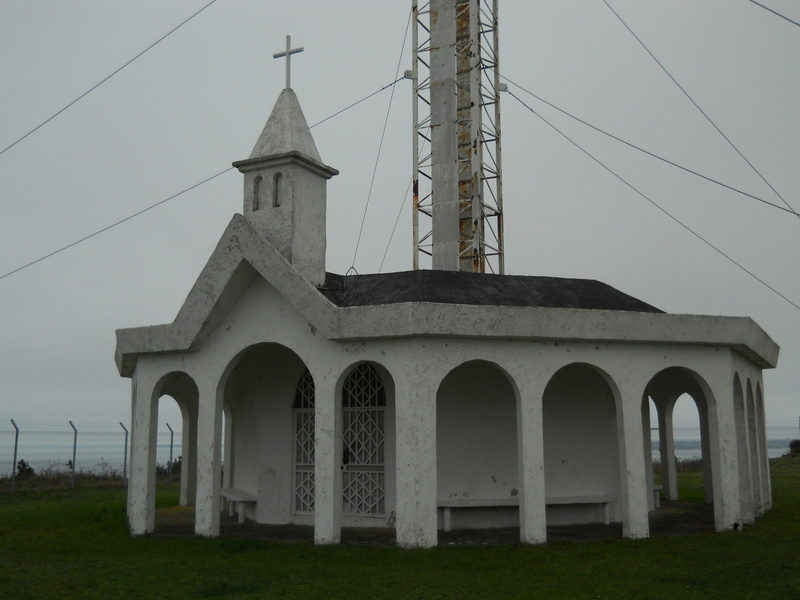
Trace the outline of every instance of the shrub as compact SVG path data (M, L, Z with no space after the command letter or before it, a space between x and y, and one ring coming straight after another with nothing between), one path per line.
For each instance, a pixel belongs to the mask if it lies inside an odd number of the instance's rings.
M800 439L794 439L789 444L790 456L800 456Z
M34 475L34 470L26 460L20 459L17 464L17 472L16 477L19 479L24 479L30 477Z

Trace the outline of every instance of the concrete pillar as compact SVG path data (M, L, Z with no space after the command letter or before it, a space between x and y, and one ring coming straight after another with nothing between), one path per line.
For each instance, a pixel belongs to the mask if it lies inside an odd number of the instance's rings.
M215 537L219 535L220 519L221 442L222 432L222 399L217 397L217 384L206 381L197 381L199 392L197 471L197 494L195 508L195 534L205 537Z
M337 418L339 413L336 400L336 379L331 373L326 376L315 376L315 510L314 539L316 544L338 544L341 539L341 526L340 522L342 495L339 452L341 436L341 419Z
M646 487L648 491L648 510L655 510L655 500L653 492L654 486L653 466L651 442L650 402L646 395L642 400L641 404L642 416L643 439L644 445L643 449L645 462Z
M543 399L545 378L541 377L538 385L531 381L518 381L520 397L519 401L517 425L519 466L520 498L520 539L522 543L536 544L546 542L545 472L544 456L543 411Z
M710 457L710 470L704 463L704 474L712 476L715 527L718 532L732 530L737 523L740 528L742 524L739 497L739 474L737 454L737 440L733 402L720 390L731 387L727 381L717 386L715 398L707 400L711 410L701 410L700 420L703 439L704 457Z
M749 498L753 511L756 515L760 515L764 513L763 505L764 505L760 483L761 479L761 462L759 454L759 450L762 442L759 438L759 434L756 419L756 413L751 384L748 380L747 393L747 405L746 415L747 431L748 471L746 475L750 482L751 497Z
M677 471L676 466L674 442L673 416L674 402L670 403L668 407L665 402L656 401L659 418L660 455L662 472L662 492L666 500L673 501L678 501Z
M128 488L128 516L131 535L144 535L154 531L155 521L155 473L157 438L157 413L158 403L153 398L155 384L146 377L142 377L138 368L133 377L132 417L131 430L131 455Z
M629 385L619 387L621 397L618 406L618 428L620 444L620 466L623 513L623 537L637 539L649 537L649 520L647 479L645 473L645 461L643 456L644 440L641 407L643 386Z
M195 504L196 494L197 445L198 408L196 401L191 404L181 405L183 423L181 477L180 506L191 506Z
M437 382L432 382L423 374L418 372L410 373L399 373L395 378L396 392L395 400L396 420L396 537L398 546L407 548L436 546L438 541L437 528L436 398Z

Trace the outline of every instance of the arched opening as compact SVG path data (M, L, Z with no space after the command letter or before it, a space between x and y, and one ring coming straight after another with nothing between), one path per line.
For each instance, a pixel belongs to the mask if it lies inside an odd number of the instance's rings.
M340 464L342 497L341 512L344 521L350 526L374 526L392 523L395 505L394 444L395 437L394 414L394 384L387 371L375 362L361 362L345 372L339 387L339 404L341 412L341 449Z
M181 372L174 372L163 377L155 389L154 397L155 407L155 462L153 466L157 472L156 483L178 485L178 503L182 506L194 505L196 496L196 468L198 409L199 393L196 385L190 376Z
M714 505L715 528L720 531L731 528L741 519L738 500L741 495L739 489L742 482L734 478L729 479L730 484L736 482L735 497L722 497L721 466L740 461L739 453L724 455L716 409L716 401L707 384L698 374L683 367L672 367L661 371L650 380L645 391L655 402L659 415L663 493L667 501L696 503L698 511L704 505ZM741 421L734 404L732 427ZM736 439L737 431L725 431L725 439ZM743 408L739 408L739 416L743 413Z
M505 527L519 525L519 495L517 429L517 395L507 375L494 364L483 361L471 361L454 368L440 383L436 399L437 499L442 510L438 527L446 529Z
M263 206L263 196L264 192L263 177L259 175L254 179L253 184L253 203L252 201L253 211L260 210Z
M224 489L234 489L255 498L255 501L239 503L237 510L243 511L244 516L260 523L279 524L296 523L311 524L313 517L307 510L296 511L296 480L295 461L296 449L295 408L298 384L307 372L306 364L291 350L275 343L264 343L246 348L229 366L227 378L224 382L223 407L225 418L225 444ZM313 507L313 470L305 484L310 486L305 501ZM311 447L306 446L306 451L313 453L313 420L311 426Z
M283 174L279 172L274 174L273 179L272 207L276 208L281 206L283 199L284 191Z
M619 519L620 462L615 394L605 376L597 369L587 364L573 364L560 368L546 386L543 399L545 485L548 525L605 522Z
M754 512L759 515L763 513L763 502L761 484L761 473L762 463L760 452L763 442L760 436L757 420L755 400L751 381L748 378L746 388L746 413L747 433L746 437L748 452L749 463L748 475L750 482L750 501Z

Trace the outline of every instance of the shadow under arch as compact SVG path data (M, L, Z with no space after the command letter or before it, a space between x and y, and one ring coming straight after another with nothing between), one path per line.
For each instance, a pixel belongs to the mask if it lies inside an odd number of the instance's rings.
M715 399L708 385L699 374L685 367L670 367L662 370L652 377L645 388L644 399L652 398L658 412L660 449L663 495L668 501L678 501L677 468L673 419L673 412L676 403L681 396L687 395L694 401L699 417L703 471L703 494L706 503L715 505L715 519L719 520L718 508L720 504L719 463L719 456L712 451L712 435L716 437Z
M367 360L353 363L343 369L337 381L335 409L337 425L336 430L335 459L339 479L336 486L342 525L353 527L393 527L396 511L396 450L395 387L394 378L385 366L375 361Z
M259 523L275 524L310 523L307 511L295 511L294 493L297 485L294 461L295 445L294 406L298 387L308 369L305 363L295 351L281 344L266 342L252 345L242 350L229 362L219 382L216 410L220 416L224 415L224 466L222 470L222 487L245 490L255 495L258 500L252 505L241 507L247 517ZM304 486L308 487L308 465L304 465Z
M519 526L519 471L518 416L519 394L515 380L497 363L484 360L473 360L462 363L450 370L439 383L436 395L436 429L437 499L442 511L438 518L438 529L469 529Z
M181 456L180 491L180 506L187 506L194 505L196 498L197 442L199 399L199 391L194 379L186 373L181 371L173 371L161 377L154 387L152 395L152 404L154 412L151 428L151 443L153 448L157 448L157 421L158 407L163 397L168 396L174 400L180 409L182 420L182 439ZM155 484L155 464L152 464L153 484Z
M548 381L543 397L543 410L545 486L548 525L566 525L620 520L623 504L618 417L620 395L611 377L602 369L587 363L573 363L560 368ZM595 503L578 503L578 498L604 499Z

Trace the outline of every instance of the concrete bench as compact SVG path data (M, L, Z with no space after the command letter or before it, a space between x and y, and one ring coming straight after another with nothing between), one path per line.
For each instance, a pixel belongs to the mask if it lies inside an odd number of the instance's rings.
M603 523L607 525L610 524L610 509L611 497L604 495L583 495L579 496L555 496L546 498L546 505L551 506L579 505L594 504L598 504L602 506L603 514Z
M444 523L444 531L451 531L451 509L466 508L485 508L519 506L519 497L506 497L491 499L469 498L457 498L441 499L437 501L437 506L443 509ZM601 504L603 511L603 524L610 524L610 509L611 497L604 495L585 495L583 496L555 496L547 497L545 502L548 506L594 504Z
M238 488L222 488L220 492L223 503L227 501L229 506L229 516L233 516L236 511L238 514L238 523L244 523L245 519L245 504L250 503L256 504L257 500L257 494Z
M443 509L444 523L444 531L451 531L451 510L454 508L483 508L500 507L519 506L519 497L506 497L504 498L489 499L467 498L453 498L438 500L437 503L438 507Z

